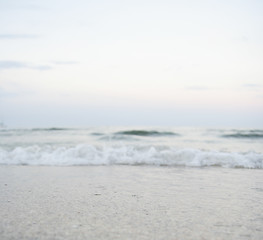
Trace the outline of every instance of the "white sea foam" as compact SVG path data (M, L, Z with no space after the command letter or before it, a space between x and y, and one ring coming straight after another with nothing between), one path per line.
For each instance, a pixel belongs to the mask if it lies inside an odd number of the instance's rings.
M263 153L249 152L244 153L232 152L207 151L196 149L180 149L168 147L152 146L133 146L129 145L109 146L95 146L86 144L82 144L71 147L58 147L54 148L50 146L40 147L41 146L17 147L12 150L0 149L0 164L5 165L39 165L62 166L85 165L146 165L169 166L186 166L195 167L216 166L234 168L238 167L243 168L263 168Z

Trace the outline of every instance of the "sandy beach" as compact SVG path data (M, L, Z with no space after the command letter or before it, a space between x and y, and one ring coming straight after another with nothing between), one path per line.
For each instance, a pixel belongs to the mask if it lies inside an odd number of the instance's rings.
M263 177L262 170L215 168L183 168L144 166L88 166L84 167L0 166L0 236L1 240L18 239L148 239L210 239L234 239L238 240L245 239L261 240L263 236Z

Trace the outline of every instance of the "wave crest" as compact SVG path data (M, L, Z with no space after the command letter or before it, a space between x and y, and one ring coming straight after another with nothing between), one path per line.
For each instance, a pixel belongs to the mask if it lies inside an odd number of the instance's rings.
M240 153L236 153L212 151L205 151L197 149L180 149L164 147L138 146L108 146L102 147L84 144L71 147L66 147L52 148L51 146L41 147L37 146L23 147L18 147L10 151L5 150L0 148L0 164L5 165L36 165L63 166L86 165L145 165L168 166L180 166L199 167L216 166L234 168L263 168L263 154L254 152Z

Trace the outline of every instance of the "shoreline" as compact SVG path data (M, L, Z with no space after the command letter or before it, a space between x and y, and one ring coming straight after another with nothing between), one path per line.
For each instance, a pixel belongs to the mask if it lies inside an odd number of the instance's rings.
M0 166L0 180L1 184L0 205L0 239L127 239L232 239L249 239L258 240L263 238L263 209L262 205L263 197L263 181L262 170L215 168L201 168L138 166L43 166Z

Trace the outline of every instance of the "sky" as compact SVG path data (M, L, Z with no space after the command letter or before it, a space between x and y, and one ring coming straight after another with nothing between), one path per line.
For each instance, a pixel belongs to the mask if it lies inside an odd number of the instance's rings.
M259 0L116 0L109 1L103 0L0 0L0 118L8 127L93 126L113 126L117 125L152 126L237 127L263 128L263 1Z

